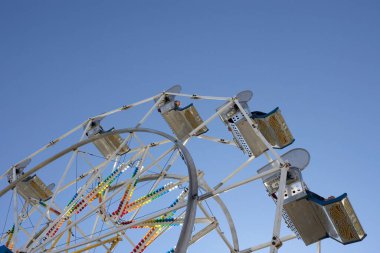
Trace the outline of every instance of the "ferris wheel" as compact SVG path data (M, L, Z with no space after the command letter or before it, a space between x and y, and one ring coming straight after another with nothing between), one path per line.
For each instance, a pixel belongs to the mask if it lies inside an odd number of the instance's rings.
M216 235L225 252L246 253L268 248L270 252L277 252L285 242L298 238L306 245L316 244L316 252L321 252L320 241L328 237L344 244L362 241L366 235L346 194L336 197L323 198L309 189L302 175L310 160L309 152L301 148L291 149L294 138L279 108L267 113L249 110L252 91L243 91L232 97L216 97L181 93L181 87L177 85L154 96L87 119L73 129L52 141L2 173L0 197L5 206L1 220L0 253L7 252L76 252L186 252L212 234ZM231 215L229 203L221 198L224 193L256 181L260 181L263 186L261 194L273 200L274 215L268 240L253 246L240 245L238 228L234 222L240 218ZM235 168L229 168L227 174L217 173L206 167L201 169L196 166L198 157L204 156L206 161L213 150L224 150L235 149L243 161ZM255 167L255 161L260 157L266 159L266 164L257 167L254 174L239 181L233 180L245 167ZM189 150L191 145L200 146L197 160ZM286 236L280 236L282 220L288 228ZM211 186L206 179L210 173L217 183ZM229 150L215 156L228 159ZM209 103L214 103L211 112ZM186 101L194 102L183 106Z

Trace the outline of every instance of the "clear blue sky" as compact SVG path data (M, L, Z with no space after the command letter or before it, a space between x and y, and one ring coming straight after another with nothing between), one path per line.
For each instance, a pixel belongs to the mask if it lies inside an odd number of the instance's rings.
M368 236L363 242L343 247L330 239L323 242L325 252L378 252L380 200L377 193L380 175L378 162L380 99L380 3L375 1L115 1L0 1L0 162L2 171L54 138L91 116L153 95L177 83L184 87L184 92L220 96L231 96L244 89L252 89L255 97L251 104L251 109L268 111L280 105L296 139L294 147L305 147L311 152L312 161L304 176L312 190L325 196L347 192ZM237 230L242 237L242 248L255 245L255 236L259 234L254 225L243 227L245 221L238 218L261 210L259 203L248 201L245 207L235 208L234 217L242 225ZM305 248L301 242L296 242L282 252L315 252L315 246ZM237 196L229 192L225 201L235 204L230 197ZM254 174L257 168L253 167L250 175ZM214 172L206 172L211 179ZM206 247L198 252L209 252Z

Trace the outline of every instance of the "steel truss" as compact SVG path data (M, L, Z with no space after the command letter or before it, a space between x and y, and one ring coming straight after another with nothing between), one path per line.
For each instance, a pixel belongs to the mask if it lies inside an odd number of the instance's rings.
M187 247L195 243L213 231L218 234L230 252L243 253L253 252L268 247L271 253L277 252L283 243L296 238L294 234L281 237L280 232L284 194L279 194L276 204L272 235L267 242L241 250L235 225L227 206L220 197L221 194L279 171L281 172L279 192L284 192L289 164L283 160L258 129L257 125L248 115L236 97L217 97L167 92L163 92L152 97L91 117L66 133L48 143L21 161L33 159L56 146L64 140L83 130L77 143L66 148L29 169L22 176L16 175L16 165L11 167L0 176L0 180L4 180L9 173L13 173L13 181L0 192L0 197L13 190L13 216L14 227L12 232L1 236L21 252L86 252L99 246L109 253L122 241L135 248L140 244L127 232L136 227L150 227L153 232L145 236L151 239L150 243L162 235L174 225L182 225L176 245L170 252L186 252ZM228 184L236 175L255 160L254 156L250 157L212 188L204 179L204 172L197 171L186 146L192 138L224 144L236 146L233 141L206 135L196 136L197 132L217 118L232 105L238 107L252 129L269 150L264 153L269 162L277 161L277 167L233 184ZM225 102L226 103L189 133L187 137L181 141L160 131L142 128L145 122L158 107L159 103L168 95L182 97L195 100L209 100ZM136 182L137 177L139 185L145 182L153 182L147 193L151 193L160 187L167 187L166 190L185 185L188 190L180 193L175 204L139 218L139 213L145 205L133 209L130 219L123 223L123 212L117 212L113 215L107 214L106 206L111 204L114 199ZM43 202L33 199L23 201L22 209L18 192L19 185L28 178L66 155L70 156L50 199ZM155 102L133 128L120 129L87 138L85 134L94 120L101 120L117 113L128 111L138 106ZM93 165L88 154L82 151L82 147L113 135L125 135L122 143L112 154L97 165ZM137 161L141 162L136 167L137 174L133 177L123 179L112 185L103 180L106 172L110 167L113 176ZM211 214L205 206L206 201L214 201L222 212L229 228L230 240L220 226L219 219ZM83 157L90 168L84 173L67 181L77 157ZM81 184L72 201L65 208L59 204L58 197L77 184ZM187 168L186 174L171 173L171 169L177 161L182 159ZM122 157L119 153L123 147L130 144L132 139L138 144L130 148L127 161L121 162ZM29 216L34 215L39 216L32 231L27 231L23 225ZM107 187L100 194L92 196L91 200L85 199L102 181ZM162 140L154 142L146 142L139 137L146 133L160 136ZM73 220L70 211L82 207L87 209L87 213ZM91 232L87 234L81 225L94 215ZM82 239L77 242L72 238L74 230L81 234ZM192 234L193 224L205 224L202 228ZM107 228L106 232L98 233L99 223L104 223ZM171 146L159 154L152 152L155 148ZM120 211L130 207L129 203L120 201ZM173 180L170 186L162 186L163 181ZM200 210L202 217L196 217L196 207ZM177 211L181 212L172 218L166 218ZM158 169L158 173L149 173L152 168ZM320 241L317 246L317 252L321 252ZM59 245L62 241L66 241L63 245ZM161 165L166 158L166 164ZM142 244L148 246L145 240ZM200 188L204 192L200 195ZM97 203L92 199L99 199ZM151 163L146 162L150 159Z

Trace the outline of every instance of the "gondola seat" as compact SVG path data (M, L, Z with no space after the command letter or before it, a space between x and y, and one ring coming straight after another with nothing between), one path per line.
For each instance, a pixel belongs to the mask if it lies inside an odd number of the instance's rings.
M190 105L184 107L180 107L180 101L175 100L176 95L171 95L165 94L163 99L161 101L157 106L159 111L173 132L179 140L184 140L189 137L191 137L189 134L203 123L203 121L198 112L193 104L188 104ZM178 93L182 90L180 85L175 85L165 92L172 93ZM208 131L208 127L204 126L192 135L198 136ZM156 102L159 99L155 99Z
M31 198L37 200L46 201L52 197L53 193L52 192L53 187L54 189L54 184L51 184L47 186L37 175L33 175L28 177L22 181L17 185L17 190L20 195L25 199L27 200Z
M113 153L117 151L117 150L123 142L124 141L122 137L118 134L112 134L96 140L92 142L100 152L105 158L109 158ZM111 129L107 131L103 130L103 128L100 124L101 119L97 119L99 120L93 120L90 124L90 126L85 134L89 137L95 136L106 133L113 132L115 128L111 128ZM131 149L125 144L119 151L117 155L122 155L126 153Z
M332 198L326 199L308 190L307 190L305 195L298 198L291 198L285 199L283 207L305 244L308 245L329 237L343 244L347 244L363 240L366 235L352 206L348 198L346 193L336 198Z
M196 128L203 123L203 121L200 116L193 104L191 104L183 108L176 106L172 109L166 112L162 113L162 115L178 139L182 140L187 137ZM197 136L202 134L208 131L208 127L204 126L198 130L194 135Z
M258 128L265 138L272 146L274 148L281 149L286 147L293 143L294 139L280 111L279 107L278 107L268 113L264 113L259 111L255 111L251 113L251 118L258 124Z

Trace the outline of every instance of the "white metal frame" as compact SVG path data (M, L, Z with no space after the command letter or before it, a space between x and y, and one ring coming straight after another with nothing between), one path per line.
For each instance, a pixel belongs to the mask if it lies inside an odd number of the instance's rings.
M205 100L224 101L227 103L220 108L190 133L187 140L183 141L183 145L187 144L191 137L194 137L214 142L231 145L235 145L233 141L203 135L199 136L195 136L199 129L207 125L216 118L231 105L236 105L249 123L256 134L268 149L265 155L269 161L278 160L278 167L257 175L251 177L236 183L225 186L236 175L247 166L254 161L255 157L250 157L237 168L224 178L213 188L209 187L202 178L200 187L207 191L197 198L198 206L207 217L211 219L206 209L202 206L202 202L212 198L219 204L226 216L230 227L231 233L233 239L231 244L219 227L217 221L212 222L190 240L190 236L189 231L184 232L189 239L191 244L212 231L216 230L231 252L246 253L269 247L271 253L277 252L278 246L287 241L296 238L295 235L289 235L284 237L280 237L280 233L282 213L282 207L284 198L284 194L279 194L276 206L272 237L270 241L243 250L239 250L238 238L234 224L226 206L221 200L218 195L259 179L270 174L281 171L279 193L284 192L285 188L287 171L289 166L272 147L258 129L256 123L249 117L236 97L222 97L204 96L191 94L163 92L154 96L110 111L90 118L66 133L55 139L28 156L26 159L35 157L42 152L54 146L61 141L81 129L85 125L86 127L80 139L80 143L88 143L90 140L83 140L86 130L93 119L97 119L104 118L113 114L128 110L139 105L147 103L156 100L154 104L136 125L139 129L166 95L173 95L190 99ZM28 176L34 173L47 164L41 164L33 168L17 179L15 172L15 166L11 167L0 176L0 180L6 177L9 172L13 171L14 179L12 183L0 191L0 197L10 190L14 188L14 210L18 211L17 194L17 184ZM36 210L40 212L49 220L51 220L50 212L50 208L54 207L54 201L57 194L64 189L65 186L61 186L69 168L78 150L76 150L70 159L69 163L65 169L62 178L58 184L51 200L46 208L46 212L41 211L37 206ZM91 243L115 234L139 223L135 223L120 227L106 234L95 237L91 236L87 242L76 245L72 245L62 251ZM162 178L168 176L167 172L174 162L178 158L180 153L178 151L163 170L152 189L155 187ZM93 170L95 172L90 182L93 182L103 167L117 157L115 152L110 158ZM14 235L17 235L20 218L17 214L14 215L15 225L15 231ZM71 224L64 229L55 237L50 240L51 242L57 237L77 224L78 222ZM176 247L176 252L183 252L187 246L180 243ZM47 230L55 225L62 212L49 226ZM96 212L98 206L91 206L91 211L89 214ZM119 192L122 188L115 189L108 198ZM321 245L319 241L317 245L317 252L321 252ZM144 155L152 156L147 149ZM31 252L36 252L42 247L37 247ZM163 145L165 142L151 144L154 145ZM158 217L162 214L155 214L151 218ZM177 209L183 206L183 203L173 209ZM13 242L16 242L18 236L14 236ZM126 139L123 144L125 144L130 139ZM86 190L85 186L82 190L82 193ZM166 152L172 152L171 148ZM198 196L194 193L192 197ZM138 150L131 150L132 153ZM155 161L160 161L160 157ZM195 213L195 209L190 212ZM59 250L52 252L62 252ZM37 233L34 229L33 233Z

